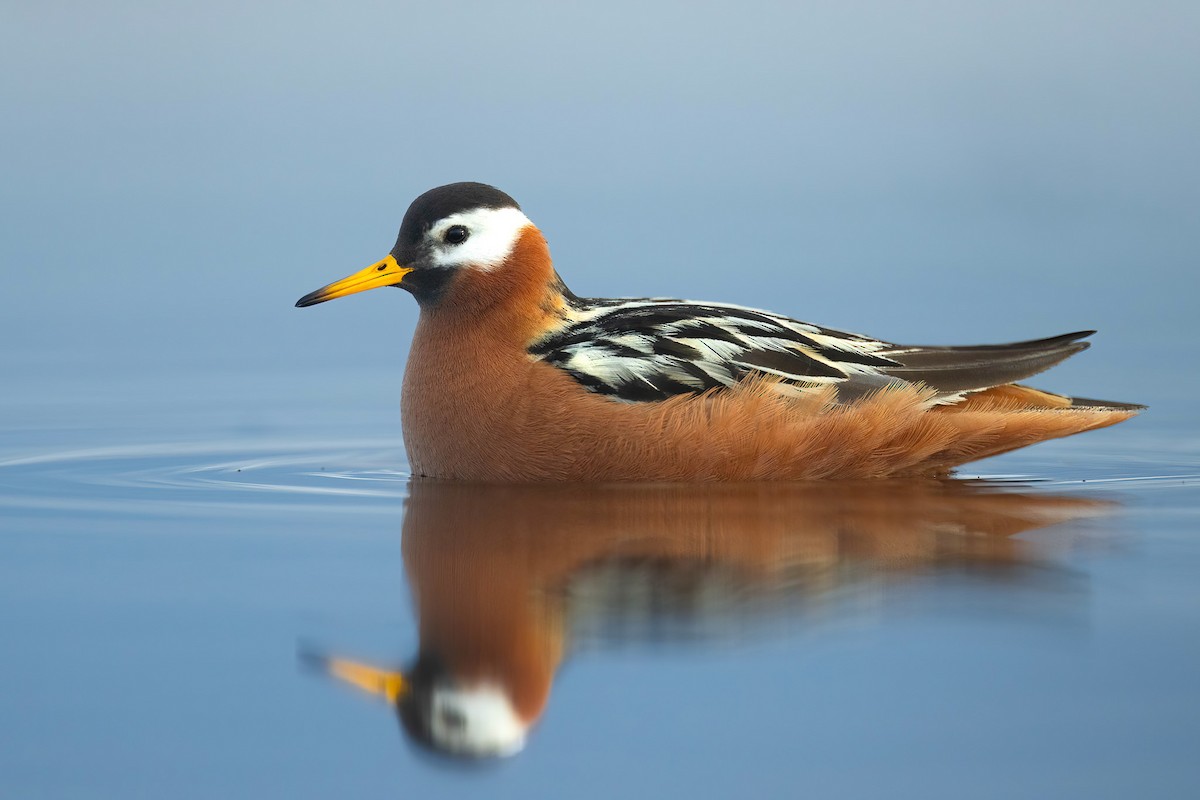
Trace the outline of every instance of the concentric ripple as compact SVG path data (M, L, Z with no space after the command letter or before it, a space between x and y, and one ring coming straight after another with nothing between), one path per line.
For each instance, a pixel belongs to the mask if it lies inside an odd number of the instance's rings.
M339 511L393 507L404 495L409 474L400 441L277 442L240 440L200 444L161 444L76 450L0 460L0 506L34 509L171 513L186 509L216 512L336 506Z

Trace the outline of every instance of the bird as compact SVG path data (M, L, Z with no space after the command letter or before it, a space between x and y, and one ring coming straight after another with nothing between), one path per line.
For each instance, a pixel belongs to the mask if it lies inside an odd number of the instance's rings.
M398 287L411 293L420 307L401 392L401 428L413 477L508 483L570 481L732 481L944 477L961 465L1038 442L1115 424L1134 416L1144 406L1071 397L1018 384L1087 348L1091 330L1008 344L961 346L905 345L803 322L776 313L738 305L663 298L587 299L571 292L555 268L545 236L507 193L487 184L461 181L432 189L415 198L403 217L395 245L385 259L302 297L295 306L306 307L378 287Z

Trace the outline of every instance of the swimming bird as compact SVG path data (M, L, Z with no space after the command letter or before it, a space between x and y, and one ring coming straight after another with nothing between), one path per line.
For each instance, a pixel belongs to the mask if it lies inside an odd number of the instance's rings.
M420 308L401 397L402 428L411 468L415 476L503 482L606 480L728 481L941 476L968 462L1045 440L1115 424L1135 414L1142 406L1061 396L1016 384L1085 349L1092 330L1009 344L950 347L905 345L805 323L771 312L730 304L668 299L593 299L573 295L555 269L545 237L510 196L490 185L465 181L435 188L415 198L404 216L395 246L383 260L300 298L302 308L376 287L395 286L411 292Z

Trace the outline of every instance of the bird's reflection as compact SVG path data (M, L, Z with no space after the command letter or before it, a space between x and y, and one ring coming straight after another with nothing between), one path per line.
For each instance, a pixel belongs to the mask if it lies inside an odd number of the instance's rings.
M948 481L797 484L624 486L610 485L503 486L419 481L412 484L403 527L403 558L419 619L420 651L410 670L390 671L335 657L309 656L310 662L334 676L387 698L414 740L443 754L473 758L515 754L545 709L555 675L572 644L599 631L607 637L658 635L730 616L731 607L751 616L765 607L790 612L868 576L981 564L1016 579L1033 557L1016 533L1104 513L1111 504L1088 498L1017 492L994 486Z

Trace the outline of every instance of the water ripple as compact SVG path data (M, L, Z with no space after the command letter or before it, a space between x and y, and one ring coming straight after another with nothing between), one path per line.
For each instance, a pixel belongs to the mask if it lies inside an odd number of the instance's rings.
M214 443L160 444L81 449L0 459L0 505L15 508L160 513L183 511L273 510L280 508L336 508L339 512L392 507L404 496L408 477L402 443L395 441L341 441L293 442L240 440Z

